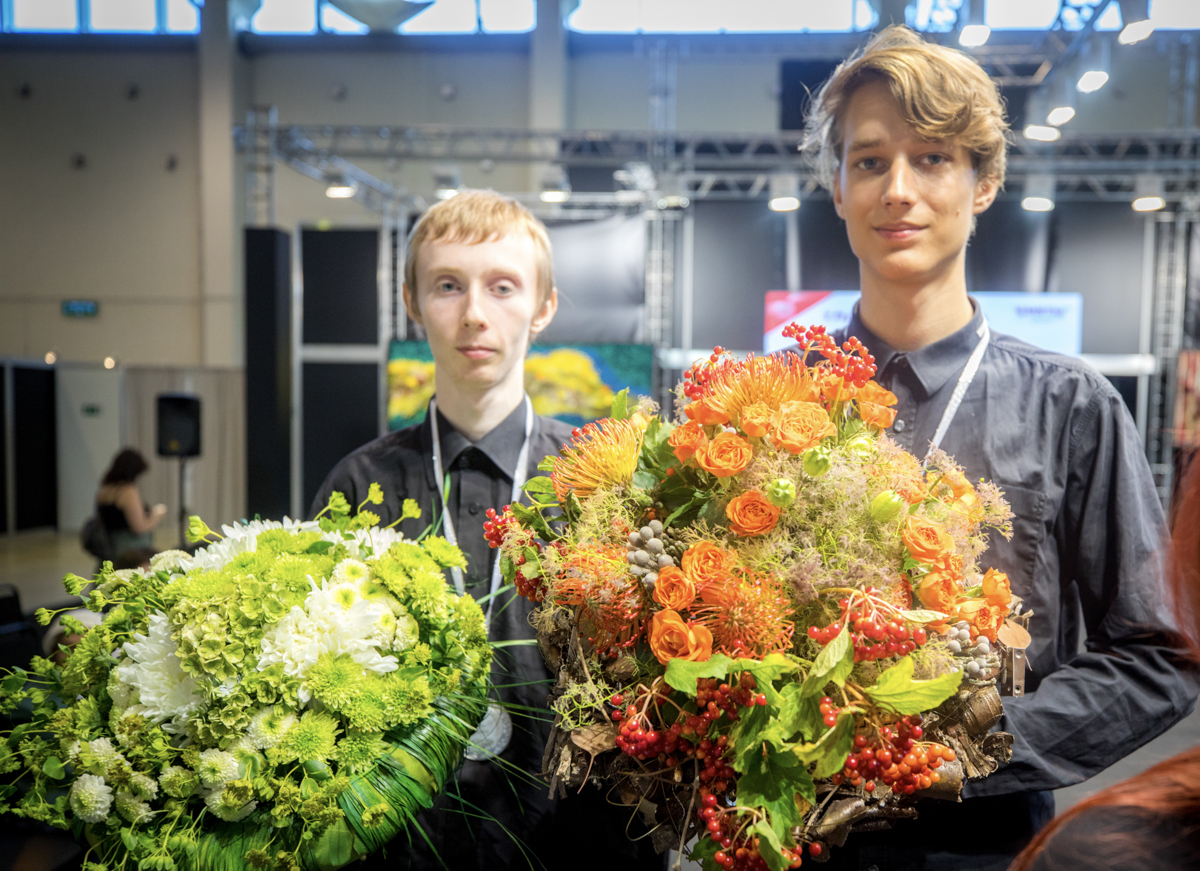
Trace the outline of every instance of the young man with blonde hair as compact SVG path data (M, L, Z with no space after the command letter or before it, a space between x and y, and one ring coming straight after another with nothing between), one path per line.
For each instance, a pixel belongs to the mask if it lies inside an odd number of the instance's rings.
M1085 780L1163 731L1192 709L1197 688L1177 670L1173 621L1161 594L1162 513L1137 432L1117 391L1089 366L990 331L983 312L967 291L965 259L976 216L989 207L1004 184L1007 126L997 88L975 61L957 51L929 43L906 28L893 26L840 66L815 98L808 125L808 148L860 262L861 300L840 340L855 334L876 357L879 380L899 397L891 438L920 457L938 445L962 463L970 476L992 479L1004 490L1015 516L1011 541L994 534L984 562L1008 573L1014 591L1033 613L1025 696L1006 698L999 728L1014 735L1013 760L988 778L966 785L962 804L922 802L917 821L900 820L891 830L856 832L830 856L831 867L883 871L902 869L1003 869L1053 812L1053 790Z
M424 422L383 436L340 460L321 487L310 513L318 513L334 490L342 492L353 506L362 502L372 481L382 484L385 504L371 507L386 525L400 517L403 500L415 498L423 511L419 520L406 519L399 528L413 538L433 519L442 517L442 534L461 547L469 565L451 579L460 590L478 598L494 594L485 607L492 641L531 640L530 603L510 590L502 593L497 561L481 532L486 513L522 498L521 485L536 474L539 462L571 438L570 426L535 415L524 388L524 362L531 340L551 322L557 307L550 244L544 225L516 201L489 191L463 191L427 210L410 236L404 272L404 298L410 318L423 327L435 361L435 393ZM438 803L418 821L428 840L411 831L411 847L397 838L386 857L367 860L373 867L430 869L444 867L455 870L555 867L563 855L584 856L637 869L662 869L646 840L636 845L623 835L628 815L608 806L598 791L559 803L548 799L546 785L538 780L546 737L548 674L536 646L513 645L496 649L492 676L501 700L518 714L511 717L494 708L475 740L497 759L473 751Z

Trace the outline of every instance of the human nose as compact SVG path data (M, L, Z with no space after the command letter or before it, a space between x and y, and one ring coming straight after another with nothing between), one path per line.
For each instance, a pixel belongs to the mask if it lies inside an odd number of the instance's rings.
M468 288L465 296L462 314L462 327L473 330L481 330L486 328L488 320L485 303L485 290L480 284L472 283Z
M893 161L889 170L887 178L887 186L884 192L883 201L885 206L902 205L911 205L915 198L915 180L912 167L904 158Z

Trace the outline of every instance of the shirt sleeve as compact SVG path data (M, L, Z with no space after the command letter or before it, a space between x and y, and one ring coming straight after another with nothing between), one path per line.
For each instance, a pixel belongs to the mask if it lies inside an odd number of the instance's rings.
M1060 591L1064 602L1063 623L1073 625L1072 613L1081 612L1086 641L1076 655L1066 658L1078 644L1075 634L1060 625L1057 640L1067 664L1043 678L1037 690L1027 696L1004 699L1005 714L998 728L1014 735L1013 760L990 777L968 785L966 794L973 796L1061 788L1089 778L1158 735L1191 711L1197 694L1196 682L1183 668L1174 633L1175 623L1166 591L1162 546L1167 537L1161 508L1134 424L1116 391L1097 389L1068 422L1069 456L1065 495L1053 532L1061 557Z

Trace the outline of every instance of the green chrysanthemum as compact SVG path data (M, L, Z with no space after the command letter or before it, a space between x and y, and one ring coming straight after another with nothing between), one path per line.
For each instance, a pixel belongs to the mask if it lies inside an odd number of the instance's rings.
M380 731L394 724L395 720L389 719L386 698L386 684L384 678L378 675L371 674L362 682L359 693L342 708L341 712L355 729L367 732Z
M363 732L352 728L346 736L337 743L335 757L341 767L353 774L363 773L373 768L377 760L389 751L389 745L384 741L382 732Z
M413 724L433 713L432 703L434 696L426 677L407 678L394 671L382 678L384 689L383 698L387 722L408 726Z
M250 781L234 781L211 793L205 798L205 805L220 819L230 822L236 822L248 816L255 808L257 803L251 800L253 793L253 788Z
M277 746L287 732L297 721L296 715L275 706L267 706L253 716L247 731L247 736L257 749L265 749Z
M148 801L156 798L159 788L157 782L145 774L140 772L134 774L130 779L129 784L130 790L137 798Z
M312 694L333 710L342 711L361 691L361 686L366 677L367 671L348 654L334 655L327 653L321 655L305 676L305 684Z
M330 584L337 584L347 583L356 585L370 578L370 570L365 563L352 559L344 559L336 566L330 578Z
M337 720L328 713L308 711L296 725L288 732L279 748L284 756L289 759L303 762L328 759L334 754L336 737L339 731Z
M197 768L197 773L203 785L210 788L219 786L238 777L239 773L239 765L235 756L231 753L217 749L211 749L200 752Z
M199 786L199 779L195 773L189 769L179 766L172 765L163 770L159 775L159 782L165 794L174 798L185 799L193 795Z
M461 550L444 538L437 536L428 536L424 541L424 547L427 553L443 568L457 567L466 569L467 561Z
M121 789L116 795L116 808L120 815L132 824L137 825L147 823L153 818L153 814L148 803L140 800L132 793Z

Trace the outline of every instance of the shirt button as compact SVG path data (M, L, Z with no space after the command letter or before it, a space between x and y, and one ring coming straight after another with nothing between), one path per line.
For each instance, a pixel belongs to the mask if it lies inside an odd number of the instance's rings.
M898 419L894 421L892 428L895 432L903 432L906 426L904 419Z
M468 509L470 514L476 515L482 510L482 506L478 503L471 503Z

